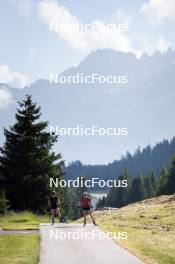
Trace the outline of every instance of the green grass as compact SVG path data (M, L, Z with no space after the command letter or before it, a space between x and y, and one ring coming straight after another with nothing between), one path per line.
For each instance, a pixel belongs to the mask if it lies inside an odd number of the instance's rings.
M51 221L49 215L39 216L41 215L36 215L30 212L22 212L18 213L10 212L8 214L4 215L0 215L0 227L4 229L10 230L17 229L28 229L37 230L39 229L39 225L40 223L49 222Z
M103 230L117 233L127 232L129 238L125 239L117 239L116 242L128 250L142 259L145 263L152 264L175 264L175 198L172 196L160 196L160 197L147 200L123 207L123 208L112 211L97 211L95 214L96 221ZM78 221L78 222L82 222L82 219Z
M31 235L1 235L0 238L0 263L3 264L38 264L39 262L39 235L33 234L29 234Z
M28 235L20 234L12 234L6 235L2 234L4 235L0 235L0 263L3 264L38 264L39 260L39 256L40 244L39 234L26 234ZM0 227L6 230L16 230L21 229L30 230L28 229L34 230L38 230L40 222L50 222L50 216L48 215L43 216L37 215L30 212L20 212L18 213L10 212L5 215L0 215Z

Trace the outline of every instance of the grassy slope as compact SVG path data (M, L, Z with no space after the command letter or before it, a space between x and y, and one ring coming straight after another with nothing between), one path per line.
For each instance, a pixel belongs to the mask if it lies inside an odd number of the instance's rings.
M1 235L0 238L0 263L3 264L8 264L6 263L13 264L38 264L39 260L39 235L35 234L37 235Z
M123 207L123 208L112 211L99 211L95 212L95 217L99 225L103 230L108 231L115 232L118 234L122 232L128 232L128 238L124 240L125 239L116 239L117 243L121 245L142 259L146 263L153 264L157 263L162 264L175 264L175 197L171 196L161 196L157 198L150 199ZM82 219L77 221L82 223Z

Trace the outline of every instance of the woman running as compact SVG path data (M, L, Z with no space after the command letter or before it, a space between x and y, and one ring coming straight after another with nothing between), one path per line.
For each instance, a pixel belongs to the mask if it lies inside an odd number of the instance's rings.
M59 207L60 201L58 197L56 196L56 192L54 191L52 191L51 195L49 200L51 209L52 221L52 226L54 223L54 219L57 215L60 219L60 211Z
M90 215L90 216L92 220L94 225L96 225L96 224L91 211L91 205L92 207L91 202L91 198L89 197L87 192L85 192L84 191L83 196L81 199L81 204L83 209L84 221L84 226L86 226L86 217L89 213Z

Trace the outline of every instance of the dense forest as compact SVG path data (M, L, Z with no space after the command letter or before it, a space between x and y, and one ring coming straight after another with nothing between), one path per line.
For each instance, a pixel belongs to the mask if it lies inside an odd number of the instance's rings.
M161 195L171 194L175 194L175 155L172 159L171 164L169 168L163 168L161 169L159 177L155 177L155 174L152 172L147 175L140 175L140 174L133 178L130 175L126 169L125 173L118 178L121 180L127 180L128 184L126 188L111 188L108 193L107 197L103 197L103 198L99 200L97 207L99 209L105 207L115 207L119 208L129 204L147 199Z
M66 178L72 179L76 178L80 174L86 175L86 178L91 178L95 177L106 180L109 179L115 179L124 174L126 168L129 172L131 177L134 177L140 174L146 175L153 171L155 178L159 176L162 168L170 166L172 157L175 153L175 138L171 139L173 140L167 141L169 140L164 140L152 147L149 145L142 149L138 148L133 155L127 152L125 156L122 156L120 160L116 160L108 165L83 165L80 161L76 161L69 164L65 169L66 174Z

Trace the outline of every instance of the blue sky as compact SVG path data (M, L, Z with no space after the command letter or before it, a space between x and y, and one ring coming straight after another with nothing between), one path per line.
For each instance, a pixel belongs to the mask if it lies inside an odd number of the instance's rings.
M172 33L175 32L175 0L136 0L132 1L126 0L112 0L108 1L98 0L79 1L65 0L10 0L8 1L1 1L0 6L0 30L1 34L0 49L0 81L12 84L9 80L14 73L19 73L16 75L17 82L21 88L27 84L39 78L48 78L49 72L55 71L60 72L78 63L90 52L98 48L110 48L118 50L135 52L139 56L143 51L151 54L156 50L166 51L168 47L174 48L175 44ZM97 40L93 34L88 35L84 31L84 36L80 36L68 34L70 36L62 36L58 33L49 31L48 17L55 18L53 14L53 10L60 12L56 19L61 23L69 21L72 17L76 17L77 21L82 21L85 23L90 23L94 21L99 21L102 23L128 23L128 32L123 33L116 35L106 33L97 35ZM49 10L50 5L54 5L54 8ZM84 41L83 47L78 43ZM64 8L63 13L60 8ZM6 64L6 68L1 66Z

